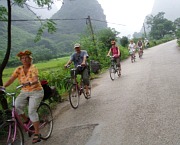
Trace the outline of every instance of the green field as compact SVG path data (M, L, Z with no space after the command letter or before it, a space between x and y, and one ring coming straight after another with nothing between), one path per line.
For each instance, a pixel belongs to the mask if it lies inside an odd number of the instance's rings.
M53 59L49 61L45 62L43 62L35 64L37 67L39 71L39 74L49 73L53 71L56 71L60 69L64 69L64 66L69 59L69 57L62 57L64 58ZM15 69L16 68L6 68L3 72L3 83L7 81ZM16 79L15 83L12 84L11 87L6 88L9 90L13 90L18 83Z

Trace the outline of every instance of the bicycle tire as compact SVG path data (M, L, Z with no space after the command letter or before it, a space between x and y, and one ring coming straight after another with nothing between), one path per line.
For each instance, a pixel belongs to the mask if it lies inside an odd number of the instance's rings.
M37 110L39 117L40 126L39 124L39 130L41 134L41 139L46 140L51 136L53 128L53 119L52 112L48 104L47 104L43 102L41 102L41 103Z
M86 99L90 99L91 97L91 87L92 89L90 78L89 80L89 84L88 89L89 95L86 94L86 88L84 88L83 94Z
M115 77L115 71L114 67L110 67L109 71L111 80L114 81Z
M121 70L120 72L119 68L118 66L116 71L119 78L121 75Z
M24 145L24 136L21 129L19 125L17 123L17 126L15 126L15 123L14 125L15 122L5 122L0 128L0 142L5 145L5 144L12 145ZM15 131L15 127L18 127L16 129L16 135L14 140Z
M78 87L77 89L77 85L72 85L69 92L69 100L72 107L73 108L75 109L78 108L79 104L80 97Z

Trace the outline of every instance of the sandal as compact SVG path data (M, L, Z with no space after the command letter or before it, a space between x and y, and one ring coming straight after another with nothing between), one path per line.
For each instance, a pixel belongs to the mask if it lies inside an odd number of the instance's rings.
M86 96L90 96L89 92L86 92Z
M32 142L34 144L41 141L41 134L34 134L34 136Z

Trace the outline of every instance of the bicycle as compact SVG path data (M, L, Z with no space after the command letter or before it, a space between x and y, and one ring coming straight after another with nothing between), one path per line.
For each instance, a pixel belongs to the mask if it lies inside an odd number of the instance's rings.
M144 48L140 47L139 46L138 51L139 58L142 58L143 53L143 49Z
M121 76L121 72L118 66L117 65L115 58L113 56L109 56L111 59L111 65L109 69L110 77L112 81L115 79L115 74L117 74L119 78Z
M132 50L130 50L129 53L131 57L131 61L132 63L135 62L135 58L136 60L135 56L135 52Z
M80 82L77 81L76 74L76 69L79 67L81 67L81 65L78 65L77 68L72 68L71 70L73 73L73 78L70 79L72 79L71 84L72 84L69 91L69 100L72 107L73 108L75 109L78 108L81 94L83 94L86 99L90 99L91 97L91 83L89 78L89 83L88 90L89 94L86 94L85 88L82 78L82 73L81 75ZM68 65L67 67L69 67Z
M12 97L12 118L7 120L6 121L6 122L1 125L0 128L0 139L2 144L3 142L3 145L24 145L24 136L22 130L23 129L28 135L30 138L34 133L34 128L32 123L29 119L29 122L26 124L23 123L20 118L15 109L15 100L16 92L12 93L9 93L4 90L6 89L0 88L0 91L3 91L6 96ZM39 126L39 130L41 134L41 139L43 140L47 140L51 135L53 128L53 119L51 110L49 106L49 105L44 102L41 102L37 110L39 117L39 122L40 122ZM16 87L16 91L17 90L23 87L25 85L20 85Z
M142 58L143 54L143 50L144 49L140 48L139 53L139 58Z

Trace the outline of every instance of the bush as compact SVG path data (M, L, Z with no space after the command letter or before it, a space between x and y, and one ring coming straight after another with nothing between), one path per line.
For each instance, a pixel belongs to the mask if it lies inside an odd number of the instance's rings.
M179 48L180 46L180 39L178 39L177 41Z

